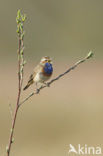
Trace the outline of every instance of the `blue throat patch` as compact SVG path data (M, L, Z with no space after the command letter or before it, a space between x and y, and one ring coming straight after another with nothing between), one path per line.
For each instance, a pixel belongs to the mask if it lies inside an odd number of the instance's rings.
M44 70L45 73L48 74L52 74L53 70L52 64L48 63L45 63Z

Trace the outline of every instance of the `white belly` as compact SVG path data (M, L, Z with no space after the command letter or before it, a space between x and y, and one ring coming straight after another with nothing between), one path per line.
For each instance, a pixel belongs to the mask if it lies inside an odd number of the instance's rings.
M37 73L35 77L34 78L34 82L41 82L41 83L48 80L50 77L45 76L41 73Z

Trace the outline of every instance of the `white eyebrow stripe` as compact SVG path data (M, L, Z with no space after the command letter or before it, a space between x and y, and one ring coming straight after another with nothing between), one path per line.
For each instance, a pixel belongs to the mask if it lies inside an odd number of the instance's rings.
M46 58L42 58L41 61L42 62L46 61L47 59Z

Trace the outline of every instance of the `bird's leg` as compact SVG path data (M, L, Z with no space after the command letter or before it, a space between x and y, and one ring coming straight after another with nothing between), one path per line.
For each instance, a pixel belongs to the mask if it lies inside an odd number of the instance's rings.
M36 87L36 93L39 93L38 85L36 81L35 85Z
M44 84L48 87L50 87L49 83L43 82L43 84Z

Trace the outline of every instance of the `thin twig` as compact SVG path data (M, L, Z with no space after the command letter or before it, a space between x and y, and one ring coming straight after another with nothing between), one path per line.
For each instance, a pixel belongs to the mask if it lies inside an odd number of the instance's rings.
M58 80L62 77L68 73L72 70L73 70L80 64L84 62L88 59L92 57L93 55L94 54L90 51L86 57L82 59L77 62L71 67L68 69L63 73L58 76L50 81L50 82L47 83L47 85L42 86L39 88L38 88L36 92L33 92L20 103L19 106L20 106L25 102L31 97L35 94L39 94L41 90L47 87L48 87L54 82Z
M20 35L19 37L19 42L18 55L19 60L18 61L18 93L16 106L14 115L12 123L12 128L11 128L9 142L7 152L7 156L11 155L10 154L11 147L12 143L12 141L14 130L16 119L19 106L20 97L21 91L21 83L20 70L20 62L21 64L20 60L20 56L21 42Z
M24 59L24 44L23 40L24 36L24 31L23 34L21 37L21 65L20 63L21 67L21 90L22 88L23 81L24 73L24 64L25 66Z
M24 52L23 54L24 49L22 48L24 48L23 39L23 34L24 36L23 32L24 34L23 28L23 24L25 20L25 16L22 15L20 11L21 10L18 10L17 15L16 22L17 20L17 26L18 30L17 28L18 38L18 42L19 40L18 47L18 93L16 105L14 115L12 120L12 124L10 134L8 146L6 147L7 155L8 156L10 156L11 146L13 142L13 137L15 125L18 111L19 107L21 92L22 85L23 79L23 75L24 59Z

